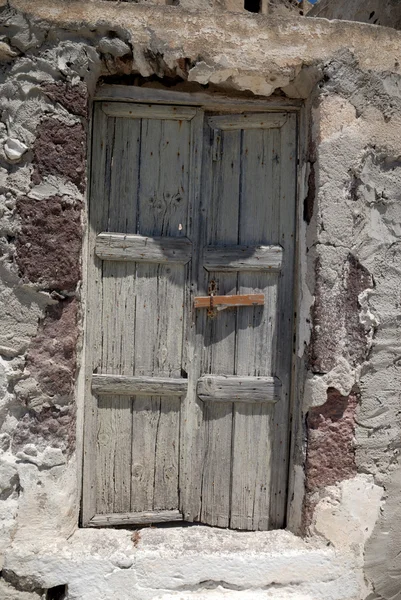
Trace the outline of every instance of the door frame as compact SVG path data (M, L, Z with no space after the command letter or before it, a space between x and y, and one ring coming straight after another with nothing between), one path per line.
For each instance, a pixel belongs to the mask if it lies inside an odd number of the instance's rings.
M300 161L306 156L305 136L300 136L300 131L306 132L305 107L303 101L279 97L257 98L216 93L176 91L168 88L119 85L110 85L106 84L99 87L91 101L90 108L87 163L88 167L88 188L86 200L86 224L87 228L82 255L83 259L83 325L82 366L77 383L78 405L78 423L81 422L80 433L82 437L81 452L82 469L80 478L81 498L80 525L84 527L116 525L112 522L91 522L95 514L94 505L95 494L89 482L84 480L88 462L88 447L94 447L90 439L95 433L93 408L92 404L86 401L88 390L87 358L88 354L87 334L88 328L87 309L88 297L90 293L88 272L89 266L90 230L88 217L89 205L92 192L91 169L93 136L93 118L95 103L107 101L192 106L207 110L235 113L246 111L259 112L291 112L297 114L296 134L297 156L297 176L295 206L296 220L294 266L293 337L291 372L290 397L288 411L288 437L289 447L286 504L288 517L290 506L288 501L294 490L294 467L297 441L300 420L299 407L300 373L302 369L295 358L299 335L297 314L300 279L299 223L302 216L299 199L304 197L305 183L304 163Z

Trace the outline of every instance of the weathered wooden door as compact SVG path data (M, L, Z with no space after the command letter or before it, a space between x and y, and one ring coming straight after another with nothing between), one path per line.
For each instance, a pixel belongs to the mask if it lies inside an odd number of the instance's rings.
M296 114L289 113L208 114L201 107L102 102L95 105L93 136L87 319L87 369L83 517L84 525L96 525L187 520L240 529L259 530L283 526L285 510L288 454L288 415L292 342L296 156ZM261 299L257 305L245 305L248 296ZM218 297L230 295L232 307L223 307L229 301Z

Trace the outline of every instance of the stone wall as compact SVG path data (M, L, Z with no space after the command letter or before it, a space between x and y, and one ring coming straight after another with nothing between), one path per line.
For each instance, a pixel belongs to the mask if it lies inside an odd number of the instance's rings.
M224 13L217 7L205 11L175 5L37 0L2 0L0 8L0 312L0 547L2 554L1 598L65 597L76 600L137 599L253 599L284 598L355 600L400 599L401 580L399 499L401 490L399 458L400 434L401 125L400 64L401 33L376 27L311 19L272 18L261 15ZM290 477L288 531L247 534L209 529L78 530L82 439L82 334L85 296L83 251L86 228L86 179L90 105L97 86L104 80L141 85L166 85L176 90L248 95L302 102L300 131L298 273L296 384L293 412L293 461Z

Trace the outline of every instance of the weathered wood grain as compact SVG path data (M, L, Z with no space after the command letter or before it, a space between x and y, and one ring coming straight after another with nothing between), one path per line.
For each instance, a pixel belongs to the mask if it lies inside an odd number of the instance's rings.
M148 395L153 396L157 395L170 396L184 396L187 390L188 382L186 379L177 379L165 377L149 377L112 375L104 374L100 374L92 376L92 391L96 394L112 394L133 396L134 395Z
M146 102L148 103L155 102L163 104L190 105L203 106L215 110L220 109L236 111L243 110L266 112L267 107L271 110L297 110L302 104L303 100L292 99L284 97L269 97L261 99L254 99L229 96L219 93L187 92L144 87L121 85L110 85L106 84L98 87L95 97L96 100L111 101Z
M232 487L230 524L232 528L247 530L265 530L269 528L269 511L271 488L270 484L272 468L280 468L278 464L273 467L271 460L273 439L272 434L272 416L276 403L237 403L234 408L234 431L232 443ZM243 131L241 195L241 221L239 225L239 242L252 245L279 241L277 204L279 187L280 166L274 153L272 140L280 137L280 130L247 130ZM236 344L236 372L238 376L272 376L275 372L275 327L278 308L276 291L278 272L242 272L238 273L238 285L240 293L262 292L265 297L264 309L257 307L247 311L239 311ZM276 401L280 399L280 381L275 380Z
M124 525L142 525L156 523L164 523L174 521L181 521L183 518L181 513L177 510L166 510L164 511L146 511L140 512L112 513L94 516L87 524L91 527L100 527Z
M131 461L132 416L132 402L130 398L118 395L103 395L98 402L98 423L96 479L97 483L97 505L96 509L98 513L130 511ZM134 366L135 294L136 267L134 263L124 263L113 261L102 264L102 307L101 316L102 338L102 357L99 371L105 373L112 372L121 376L132 375ZM104 201L107 207L107 229L125 232L135 231L137 207L136 184L139 172L139 163L138 140L140 136L140 121L117 118L111 119L114 123L114 135L107 143L111 159L108 165L108 178L110 182Z
M287 113L269 113L258 113L260 114L251 113L239 115L226 115L213 117L209 117L208 120L209 125L212 129L229 130L233 131L236 130L266 129L279 128L283 126L287 119Z
M143 236L167 239L181 235L184 247L188 247L186 236L188 215L189 161L191 126L189 121L142 119L141 165L138 190L138 233ZM137 262L137 292L135 366L135 376L180 378L182 355L185 268L183 262L159 263ZM138 394L135 398L133 408L132 471L131 510L138 511L154 509L178 509L178 473L180 406L180 398L167 395L160 396L160 391L152 396Z
M144 119L167 120L189 121L196 115L196 109L191 107L138 104L119 102L102 102L102 109L108 116L117 117L123 117L127 119Z
M259 377L206 375L200 378L197 385L197 392L202 401L206 402L210 401L215 402L229 402L262 403L260 402L275 403L280 399L280 393L281 385L279 380L274 377Z
M96 237L96 255L103 260L134 261L140 263L170 263L185 264L190 260L191 256L192 244L186 237L177 238L157 236L153 237L141 235L131 235L127 234L102 232Z
M231 402L204 402L204 438L205 442L202 487L202 501L201 520L208 524L223 527L229 527L229 519L231 488L231 451L233 406ZM207 245L227 244L234 245L238 240L239 204L239 195L241 172L240 154L241 142L241 131L222 131L220 160L213 161L211 144L209 135L208 152L203 166L205 179L211 178L210 193L207 197L203 196L203 201L208 208L203 223L207 233ZM203 338L199 341L204 347L201 369L202 374L231 375L235 374L235 346L237 309L221 311L214 319L205 319ZM218 295L237 293L237 274L207 272L208 281L216 281Z
M206 133L204 126L204 111L198 108L196 117L191 121L191 136L189 206L187 236L199 243L193 244L191 261L186 265L187 273L184 302L184 328L182 366L183 373L188 379L188 392L181 402L180 430L180 508L186 521L199 521L201 506L201 491L204 449L203 403L198 398L196 392L196 383L200 373L204 330L203 323L206 315L199 316L199 311L195 311L193 307L193 298L199 289L203 291L203 283L206 273L201 264L199 248L206 242L205 229L200 230L200 222L203 217L200 194L203 138Z
M267 270L276 271L280 270L282 261L282 248L279 246L241 246L240 245L227 247L223 246L209 247L205 247L203 251L203 265L206 270L211 271L228 272L233 271L260 271Z
M285 503L288 453L288 401L290 386L292 336L295 172L296 141L295 116L283 111L209 117L203 127L203 111L193 106L170 107L162 90L157 108L141 103L107 103L108 118L98 105L96 127L101 137L94 144L94 176L91 195L90 251L93 262L89 267L88 315L89 337L86 418L93 430L87 436L85 467L89 482L84 482L83 523L92 526L138 524L186 519L224 527L260 530L283 525ZM217 309L232 306L210 319L206 310L195 310L199 302L209 309L208 284L213 280L217 289L213 302ZM148 92L142 89L137 96L129 91L127 99L144 99ZM211 130L217 131L219 142L214 151ZM243 299L258 299L242 309ZM238 100L243 111L248 100Z
M108 173L111 160L110 143L114 135L114 121L107 118L99 106L95 106L93 118L93 127L94 133L92 147L92 165L90 183L90 199L88 221L88 259L86 275L87 288L86 311L85 372L85 426L83 472L82 507L82 524L87 525L96 512L96 467L97 419L97 398L92 394L91 385L91 380L93 369L100 368L102 348L102 328L99 314L102 304L102 263L94 254L94 250L96 234L107 226L107 196L110 180Z
M280 308L277 321L277 338L278 342L276 364L276 374L282 382L282 401L275 406L273 427L274 435L272 461L273 466L277 464L283 465L281 469L272 469L272 488L270 510L270 527L282 527L285 520L287 493L289 446L289 410L291 387L294 311L294 272L296 229L295 221L296 209L297 147L297 115L289 115L287 123L281 130L280 145L278 149L281 159L281 172L279 226L280 245L284 248L282 272L279 280L277 304Z

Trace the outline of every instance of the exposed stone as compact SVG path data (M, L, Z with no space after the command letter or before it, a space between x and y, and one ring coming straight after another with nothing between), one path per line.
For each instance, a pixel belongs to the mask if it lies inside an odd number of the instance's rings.
M8 138L4 146L4 151L6 156L10 161L15 162L20 160L23 155L28 149L26 145L17 139L12 138Z
M29 442L34 441L36 447L44 450L50 443L52 447L71 453L75 447L75 416L74 407L45 407L39 411L28 410L25 414L19 421L13 435L12 448L14 452L17 452L26 446Z
M19 479L17 470L15 466L9 462L0 459L0 501L3 501L10 497L14 493L18 493L19 483Z
M322 268L321 255L317 261L316 266L316 279L315 302L313 310L313 327L310 355L311 371L319 373L326 373L333 369L339 356L343 355L354 367L362 363L366 357L369 346L367 331L359 318L359 295L367 289L372 287L373 283L371 275L352 253L348 253L341 268L341 278L328 278L326 269Z
M26 452L26 445L22 451L17 452L17 458L22 461L31 463L42 469L48 469L65 464L66 460L60 448L56 448L46 447L43 452L39 453L32 454L32 452ZM28 445L28 449L31 445Z
M75 377L77 341L78 337L77 322L77 303L75 299L69 299L48 307L45 317L40 323L37 335L33 340L28 352L26 362L26 368L29 373L39 383L41 390L59 404L64 404L70 401Z
M35 171L33 178L35 183L39 183L45 174L54 174L69 179L82 191L85 186L85 134L83 126L79 123L71 125L67 125L56 119L52 118L45 118L40 124L37 129L37 136L33 147Z
M10 46L10 45L3 41L0 41L0 62L7 62L15 58L18 54L18 53L13 50Z
M2 450L4 452L8 450L10 446L11 442L11 438L9 434L5 432L0 434L0 450Z
M4 600L40 600L41 596L35 592L30 592L18 590L9 583L5 582L4 579L0 578L0 597Z
M46 33L41 27L37 27L35 22L31 21L29 23L25 16L9 7L2 15L2 24L7 35L10 40L12 45L22 52L25 52L30 49L39 46L44 40Z
M115 57L121 57L127 54L131 54L131 50L129 46L122 40L116 37L112 38L103 37L99 42L98 47L101 52L105 54L109 54Z
M81 205L58 196L54 196L46 199L34 199L25 196L18 199L16 212L20 216L21 230L17 238L17 263L22 277L27 281L38 284L44 288L73 291L80 277L80 256L82 240L81 215Z
M358 401L358 395L354 392L347 397L342 395L334 388L328 388L327 393L327 402L321 406L311 408L307 418L308 436L306 466L306 487L309 492L327 486L332 485L339 481L353 477L357 471L355 460L354 438L355 422L355 412Z
M87 117L87 112L88 94L86 85L81 82L73 85L67 82L58 82L50 83L51 82L42 84L42 87L45 92L53 101L58 102L70 112L83 117Z

